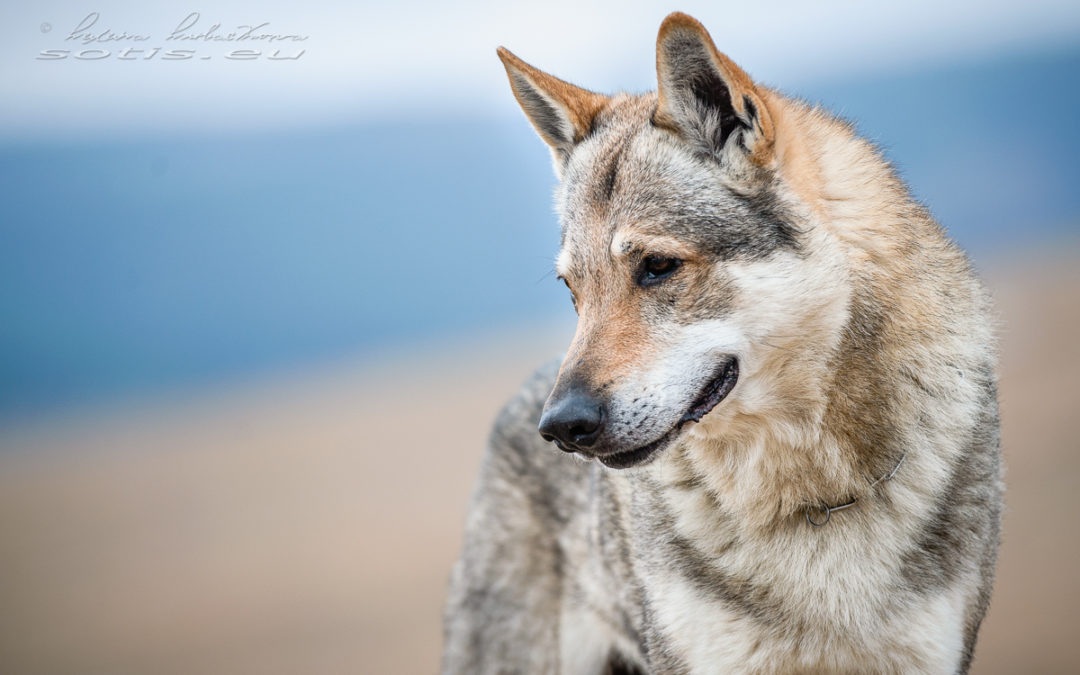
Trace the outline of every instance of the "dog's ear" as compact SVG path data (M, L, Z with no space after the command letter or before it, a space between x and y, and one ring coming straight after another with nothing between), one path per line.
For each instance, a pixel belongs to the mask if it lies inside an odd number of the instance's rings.
M725 55L719 52L702 24L688 15L677 12L666 17L660 28L657 41L657 66L659 105L653 120L655 124L676 132L686 141L723 162L740 154L762 167L771 155L774 138L774 130L769 110L749 76Z
M557 168L568 157L574 146L588 134L595 116L606 105L607 97L575 86L532 67L504 48L499 46L497 53L505 68L515 97L531 123L545 142L551 147L557 161Z

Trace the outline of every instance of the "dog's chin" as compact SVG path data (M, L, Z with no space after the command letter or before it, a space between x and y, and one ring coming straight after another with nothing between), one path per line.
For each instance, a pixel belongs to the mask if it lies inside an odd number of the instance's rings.
M643 446L629 450L616 452L596 457L599 461L609 468L624 469L646 464L654 459L677 440L688 423L695 423L699 421L729 395L738 380L738 360L731 356L717 370L717 374L703 389L681 418L661 437Z

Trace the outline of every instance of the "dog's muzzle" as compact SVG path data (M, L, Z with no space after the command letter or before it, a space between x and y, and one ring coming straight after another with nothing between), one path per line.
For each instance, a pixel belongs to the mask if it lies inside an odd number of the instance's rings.
M589 385L573 380L555 388L546 404L539 423L539 432L544 439L555 444L564 452L574 452L597 459L610 468L625 468L642 464L656 456L677 439L685 426L699 421L729 395L740 377L737 357L728 356L716 363L712 374L683 414L665 431L651 441L638 446L621 446L605 435L605 425L608 419L604 401L593 394Z

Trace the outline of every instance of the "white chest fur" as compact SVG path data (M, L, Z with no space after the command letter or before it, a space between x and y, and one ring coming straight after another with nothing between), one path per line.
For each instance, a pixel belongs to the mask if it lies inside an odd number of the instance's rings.
M965 605L975 580L963 578L944 592L926 593L903 580L902 558L917 532L925 497L900 480L888 485L890 508L883 499L869 499L840 514L824 528L813 528L800 518L768 534L743 531L736 520L715 517L718 503L702 489L663 489L664 501L674 518L670 530L695 554L693 563L664 562L664 555L645 557L637 570L648 597L653 618L672 652L695 673L762 673L835 672L955 673L963 655Z
M655 618L675 654L694 673L954 673L960 661L963 644L962 626L963 606L958 593L948 593L929 597L923 604L911 606L884 619L861 620L853 615L849 624L777 626L763 625L760 620L726 606L719 600L706 597L685 578L669 575L650 579L652 603Z

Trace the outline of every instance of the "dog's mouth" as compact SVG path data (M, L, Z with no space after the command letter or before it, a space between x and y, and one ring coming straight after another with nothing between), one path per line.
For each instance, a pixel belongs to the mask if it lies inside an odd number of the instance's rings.
M731 357L718 367L717 374L703 389L701 393L675 425L660 438L644 446L634 449L597 457L608 468L622 469L642 464L667 447L677 438L685 425L690 422L698 422L724 399L733 389L738 379L739 372L737 358Z

